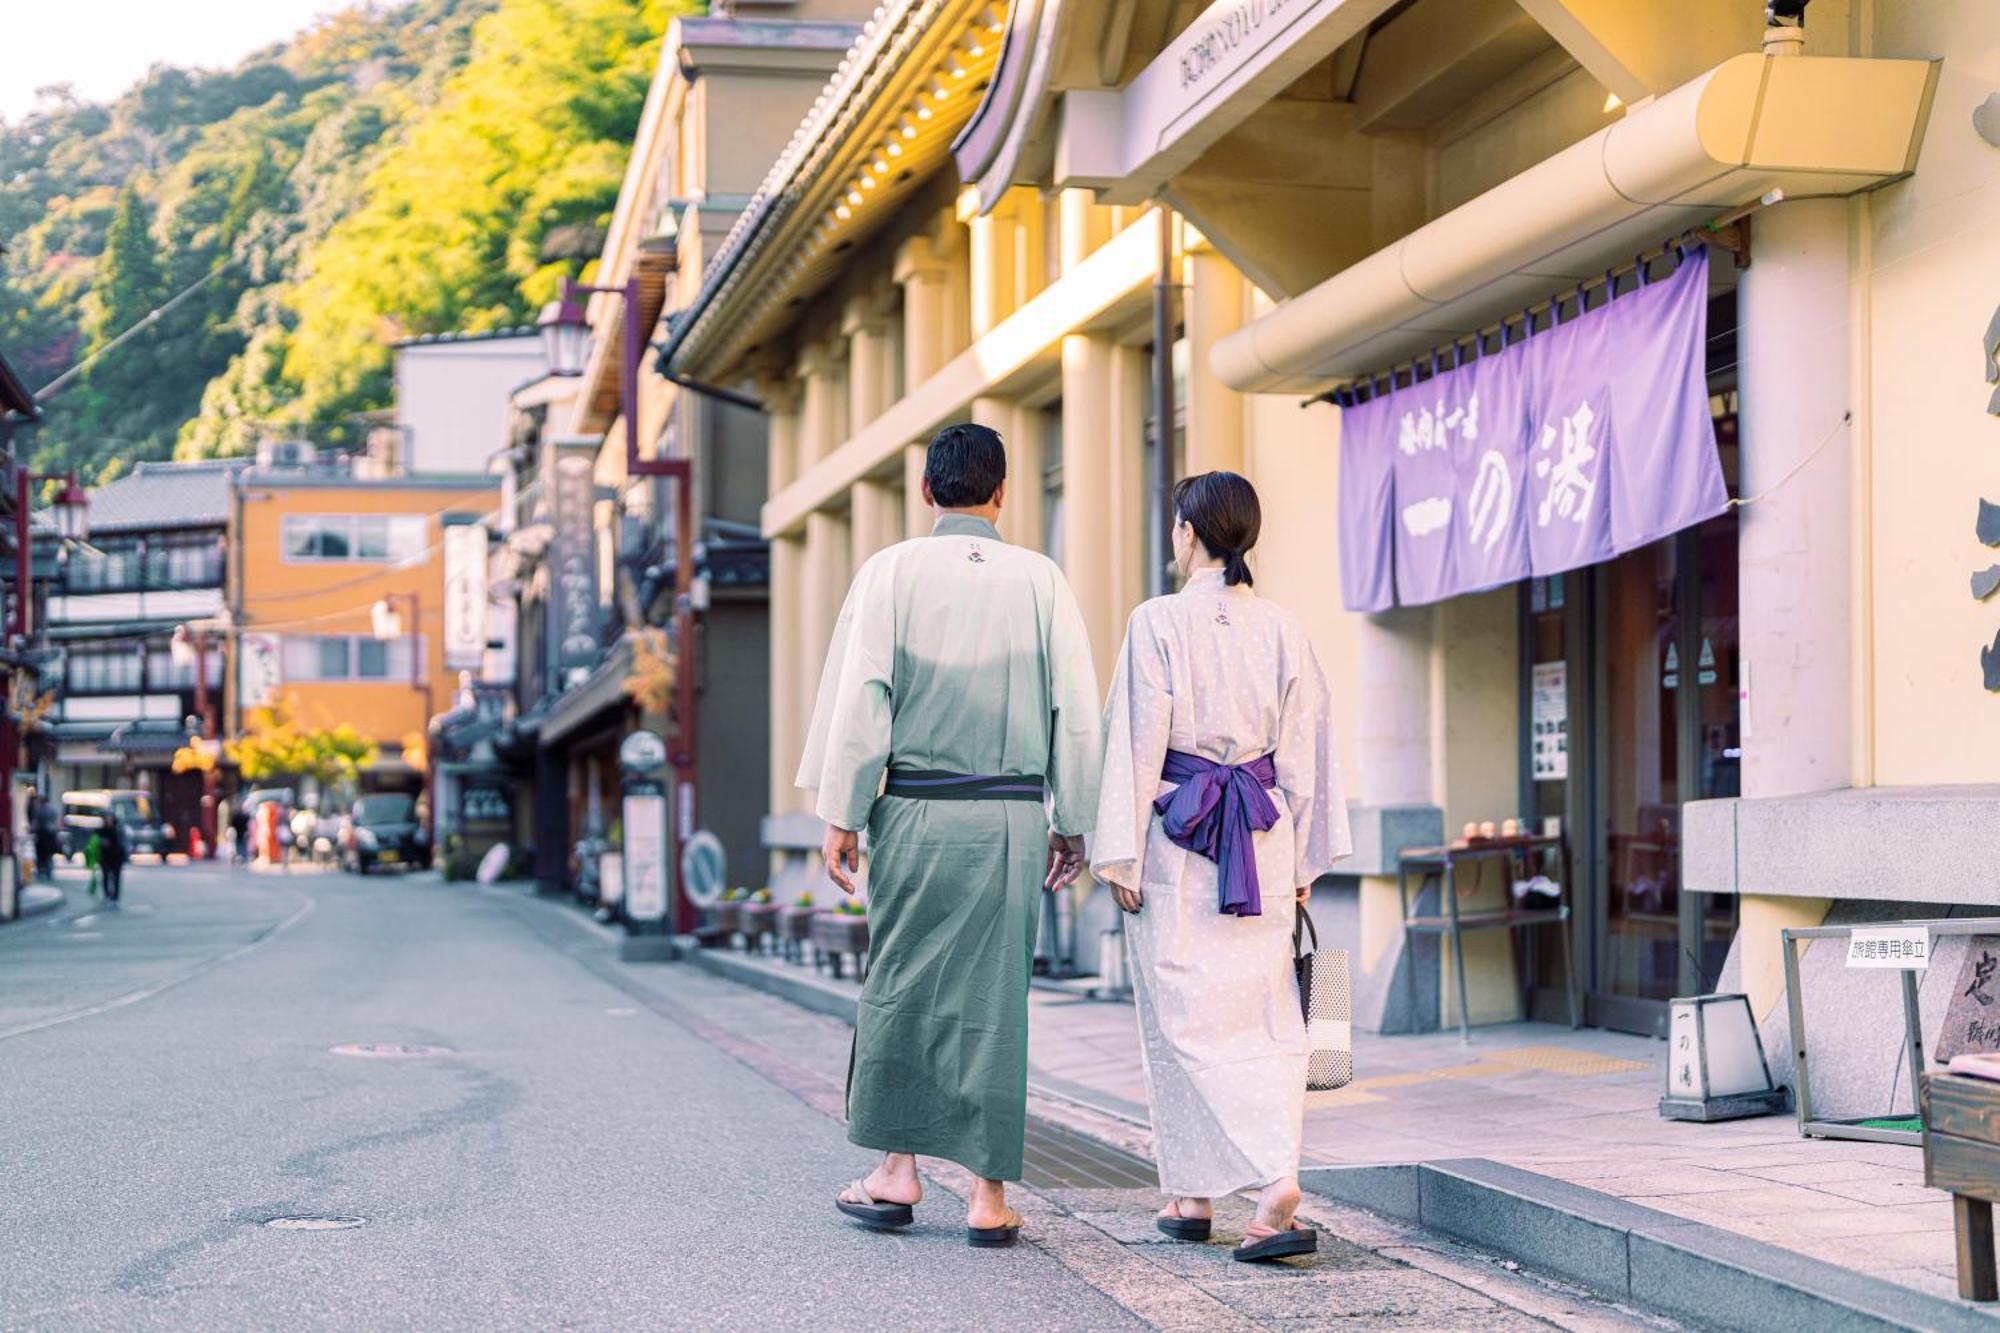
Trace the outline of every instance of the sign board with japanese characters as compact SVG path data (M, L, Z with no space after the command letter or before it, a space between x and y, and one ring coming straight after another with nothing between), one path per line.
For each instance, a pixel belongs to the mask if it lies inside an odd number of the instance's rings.
M487 648L487 570L488 548L487 528L475 523L449 526L444 529L444 651L446 668L453 670L480 668Z
M665 917L667 896L667 810L664 796L655 792L627 793L623 799L624 869L626 881L627 916L634 921L657 922Z
M1531 731L1532 778L1536 781L1562 781L1568 777L1568 710L1566 661L1537 662L1532 666Z
M1357 612L1386 610L1392 585L1396 603L1415 606L1603 562L1723 512L1728 499L1710 414L1705 372L1707 253L1698 249L1672 272L1460 365L1430 364L1428 374L1342 396L1341 572L1344 605Z
M1934 1058L1941 1063L1961 1054L2000 1051L2000 936L1972 936L1967 941L1966 955L1952 990Z
M1906 970L1922 970L1928 966L1930 941L1928 928L1922 925L1854 929L1848 940L1846 967Z

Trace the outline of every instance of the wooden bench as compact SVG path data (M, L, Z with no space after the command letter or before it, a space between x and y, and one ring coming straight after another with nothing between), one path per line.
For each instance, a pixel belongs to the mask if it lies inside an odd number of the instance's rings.
M1926 1184L1953 1194L1957 1276L1960 1296L1965 1300L1985 1302L2000 1299L2000 1281L1997 1277L1992 1205L2000 1200L2000 1082L1938 1072L1922 1077L1921 1114L1926 1128L1923 1145Z

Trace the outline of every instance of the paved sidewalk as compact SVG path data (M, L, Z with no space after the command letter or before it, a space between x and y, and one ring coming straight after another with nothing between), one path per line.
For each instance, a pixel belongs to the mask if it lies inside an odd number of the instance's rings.
M1335 1166L1481 1157L1507 1163L1940 1296L1957 1297L1950 1195L1924 1187L1920 1149L1894 1145L1801 1138L1790 1114L1705 1125L1663 1120L1657 1113L1664 1043L1623 1034L1542 1024L1477 1028L1469 1048L1453 1033L1388 1037L1357 1033L1356 1083L1336 1092L1308 1094L1305 1164ZM1126 1124L1128 1146L1146 1152L1146 1102L1135 1017L1130 1005L1039 987L1031 993L1030 1082L1035 1095L1094 1108ZM793 976L813 976L811 969L764 960L762 966Z

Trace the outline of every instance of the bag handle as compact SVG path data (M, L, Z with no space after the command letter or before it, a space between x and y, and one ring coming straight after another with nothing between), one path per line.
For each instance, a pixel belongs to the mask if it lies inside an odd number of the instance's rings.
M1305 958L1307 951L1302 947L1304 938L1309 933L1312 943L1312 952L1316 953L1319 947L1317 938L1316 927L1307 911L1302 909L1296 913L1294 932L1294 960Z

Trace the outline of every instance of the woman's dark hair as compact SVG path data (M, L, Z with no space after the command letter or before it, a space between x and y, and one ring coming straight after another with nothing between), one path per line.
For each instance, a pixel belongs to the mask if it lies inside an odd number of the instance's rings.
M932 440L926 454L925 478L936 506L947 509L973 508L989 503L1006 477L1006 455L1001 437L991 428L976 424L959 424L943 427Z
M1243 557L1258 541L1262 514L1256 492L1248 480L1234 472L1218 471L1183 478L1174 488L1173 501L1176 514L1191 525L1196 536L1212 557L1223 560L1226 585L1253 584L1253 577Z

